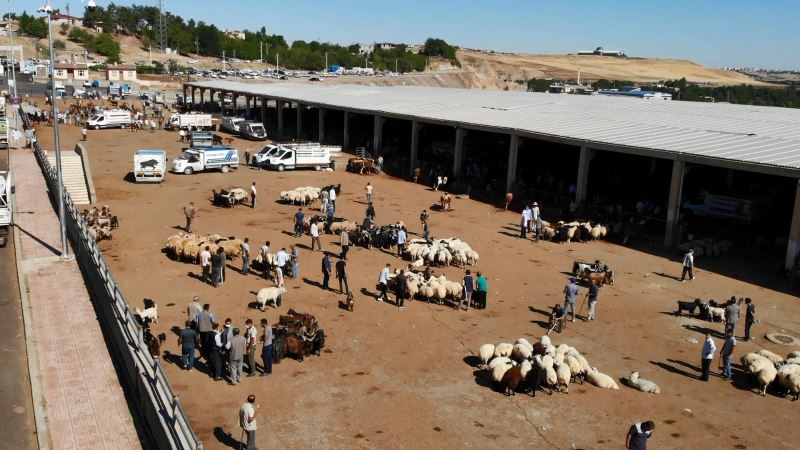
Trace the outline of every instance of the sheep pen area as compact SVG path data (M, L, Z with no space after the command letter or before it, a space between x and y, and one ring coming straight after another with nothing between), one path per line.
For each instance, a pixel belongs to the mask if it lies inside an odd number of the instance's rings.
M703 259L697 258L696 281L678 284L680 261L602 241L568 245L519 239L507 232L519 223L518 213L466 199L455 199L449 212L431 211L442 192L383 175L304 171L271 172L242 167L229 173L210 172L189 176L169 174L162 184L137 184L127 181L136 149L161 148L173 160L181 150L176 132L90 131L87 144L99 204L111 204L123 227L114 230L114 239L99 243L130 306L142 308L143 297L155 299L160 317L152 332L168 334L161 362L206 449L229 448L239 436L234 416L244 398L252 392L261 406L258 440L259 448L566 448L621 448L628 427L638 419L656 422L652 448L789 448L800 439L800 429L790 426L800 404L768 391L766 398L749 388L738 357L764 348L781 355L800 348L775 345L762 338L765 333L779 332L796 336L800 330L800 303L795 296L747 282L747 276L731 277L705 270ZM366 249L351 245L348 255L349 288L355 293L354 313L339 307L345 296L321 289L320 252L310 252L311 236L296 238L291 233L296 206L280 203L280 192L299 186L322 186L341 183L336 215L361 223L365 213L364 185L373 184L377 224L403 222L409 227L409 240L421 237L419 213L430 210L431 235L436 238L460 237L481 255L479 263L470 269L484 272L489 284L488 309L457 311L449 306L411 300L402 311L389 302L376 302L378 273L385 264L404 268L412 261L398 259L395 250ZM513 342L521 337L535 343L545 332L551 306L564 300L562 292L574 260L598 260L615 269L615 285L601 288L596 321L569 323L563 333L551 332L553 343L568 343L617 382L620 390L599 389L587 384L572 384L568 393L504 396L480 362L478 350L483 343ZM274 367L272 376L247 378L237 387L208 378L202 358L193 372L182 371L175 327L182 327L193 294L208 304L220 323L228 316L242 329L247 317L257 322L266 316L272 325L290 308L312 314L325 325L326 343L322 355L299 362L288 358ZM241 276L239 258L228 261L226 282L217 289L198 280L199 266L171 261L163 252L165 239L185 224L181 208L191 200L199 208L192 232L249 238L252 254L268 239L273 253L296 242L301 252L299 280L287 278L282 306L263 313L253 307L259 289L275 285L254 274ZM724 300L732 295L754 298L761 322L754 327L755 342L737 342L732 383L713 376L708 383L699 382L700 347L707 328L721 349L722 325L674 315L676 301L698 298ZM217 208L212 205L212 188L219 186L249 186L255 180L258 188L258 207ZM620 380L634 372L658 384L662 392L655 396L626 387ZM714 262L730 273L766 273L765 269L735 256ZM70 149L81 136L78 127L62 126L62 146ZM457 282L463 275L463 267L434 267L435 274ZM321 234L323 249L339 254L339 237ZM43 127L37 132L44 148L52 148L52 129ZM255 153L259 144L237 140L233 147ZM578 308L587 289L582 282ZM743 315L736 335L743 333ZM719 373L715 358L711 372Z

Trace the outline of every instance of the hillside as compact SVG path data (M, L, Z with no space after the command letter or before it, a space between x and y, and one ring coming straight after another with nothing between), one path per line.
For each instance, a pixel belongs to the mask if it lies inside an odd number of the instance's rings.
M507 53L486 53L467 50L459 50L457 55L464 71L473 73L486 84L490 85L506 75L512 80L549 77L560 79L575 79L579 70L582 79L591 80L603 79L642 82L655 82L663 80L686 78L690 82L715 85L736 85L741 84L768 85L741 74L707 67L685 60L650 58L626 58L591 56L517 54Z

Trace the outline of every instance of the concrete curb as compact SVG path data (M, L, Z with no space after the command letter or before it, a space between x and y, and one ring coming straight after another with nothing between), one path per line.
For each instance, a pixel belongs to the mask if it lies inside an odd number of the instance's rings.
M13 209L15 260L18 280L19 292L22 308L28 366L29 378L31 386L32 401L38 445L40 450L51 450L51 442L45 409L45 403L40 376L40 370L35 348L36 337L32 325L32 310L27 294L27 286L22 264L22 252L18 229L16 225L19 212L16 202L16 196L12 195L11 201ZM9 146L9 167L11 167L12 150Z

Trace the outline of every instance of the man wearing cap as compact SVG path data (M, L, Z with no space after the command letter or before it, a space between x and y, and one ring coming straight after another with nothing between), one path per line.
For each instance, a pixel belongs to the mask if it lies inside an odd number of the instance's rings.
M534 241L538 243L541 233L542 225L539 206L537 202L534 202L531 211L531 221L534 228L533 235L534 233Z
M565 298L564 309L566 314L568 310L571 311L572 317L571 322L574 322L576 314L575 311L575 303L576 299L579 294L577 283L577 278L572 277L567 284L564 289Z

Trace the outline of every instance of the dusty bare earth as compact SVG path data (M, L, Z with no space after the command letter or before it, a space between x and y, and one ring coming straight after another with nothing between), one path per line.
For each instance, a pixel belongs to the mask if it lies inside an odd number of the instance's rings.
M512 80L548 77L559 79L575 79L579 70L582 79L591 80L602 79L647 82L685 78L691 82L719 85L741 84L766 85L740 73L711 68L686 60L629 57L625 58L593 56L517 54L511 53L486 53L459 49L457 56L465 72L474 72L482 79L495 80L507 74Z
M305 185L343 184L337 203L340 215L360 220L364 215L363 188L368 181L374 184L378 224L404 220L413 233L419 232L418 213L436 202L438 195L425 187L391 177L305 171L278 173L242 168L228 174L171 175L160 185L133 184L125 180L135 149L164 148L173 159L181 149L176 134L90 130L88 144L97 194L119 217L121 227L101 246L128 301L141 308L144 296L156 299L161 317L154 330L169 334L163 364L207 449L235 447L240 432L235 426L236 410L248 393L255 393L264 413L259 419L259 448L571 448L620 448L629 425L638 419L656 422L652 448L796 448L800 429L794 426L798 405L773 393L763 398L752 392L738 368L738 356L761 346L782 354L797 349L765 343L762 334L782 329L795 336L800 329L799 298L770 288L787 288L770 280L766 269L734 257L724 261L698 261L698 280L681 284L673 279L680 267L674 260L604 242L581 244L534 243L516 238L517 214L465 199L455 200L453 212L432 212L432 234L441 237L456 236L467 241L481 254L479 268L489 276L489 309L464 312L412 300L404 310L374 300L379 269L386 263L407 264L391 253L355 248L349 254L350 287L356 292L355 313L337 308L342 296L319 289L321 254L309 252L310 238L296 239L288 233L295 207L275 203L279 191ZM569 394L506 397L493 390L486 374L475 366L475 354L482 343L512 342L521 335L533 340L544 334L545 309L562 300L561 292L573 260L600 259L616 269L617 283L602 290L596 322L571 324L563 334L553 334L555 343L566 342L580 350L594 366L618 379L636 369L663 388L658 397L622 387L620 391L603 390L587 384L571 386ZM185 309L193 294L208 302L219 319L229 317L241 328L246 318L275 320L290 308L315 314L328 337L325 351L302 362L284 360L268 378L248 378L237 388L208 378L203 364L190 374L176 364L179 349L173 329L185 320ZM264 314L248 306L256 290L272 283L238 274L239 260L229 262L227 283L216 289L197 280L198 267L169 259L162 251L164 241L184 221L179 208L191 200L201 207L195 231L251 238L253 245L271 239L273 250L296 242L302 246L300 280L289 280L283 307ZM755 342L739 342L736 352L737 370L733 384L714 376L708 384L698 381L700 345L687 342L688 337L702 341L707 326L718 339L721 325L671 316L677 298L722 298L732 295L754 297L761 318ZM218 186L246 186L255 179L260 190L258 207L216 208L210 204L211 189ZM70 148L78 138L78 128L64 127L61 139ZM326 235L322 240L325 250L339 252L335 238ZM435 271L457 279L463 271L451 267ZM52 134L48 128L40 130L40 139L48 148ZM760 279L760 286L745 282L751 276ZM237 142L240 150L256 145Z

